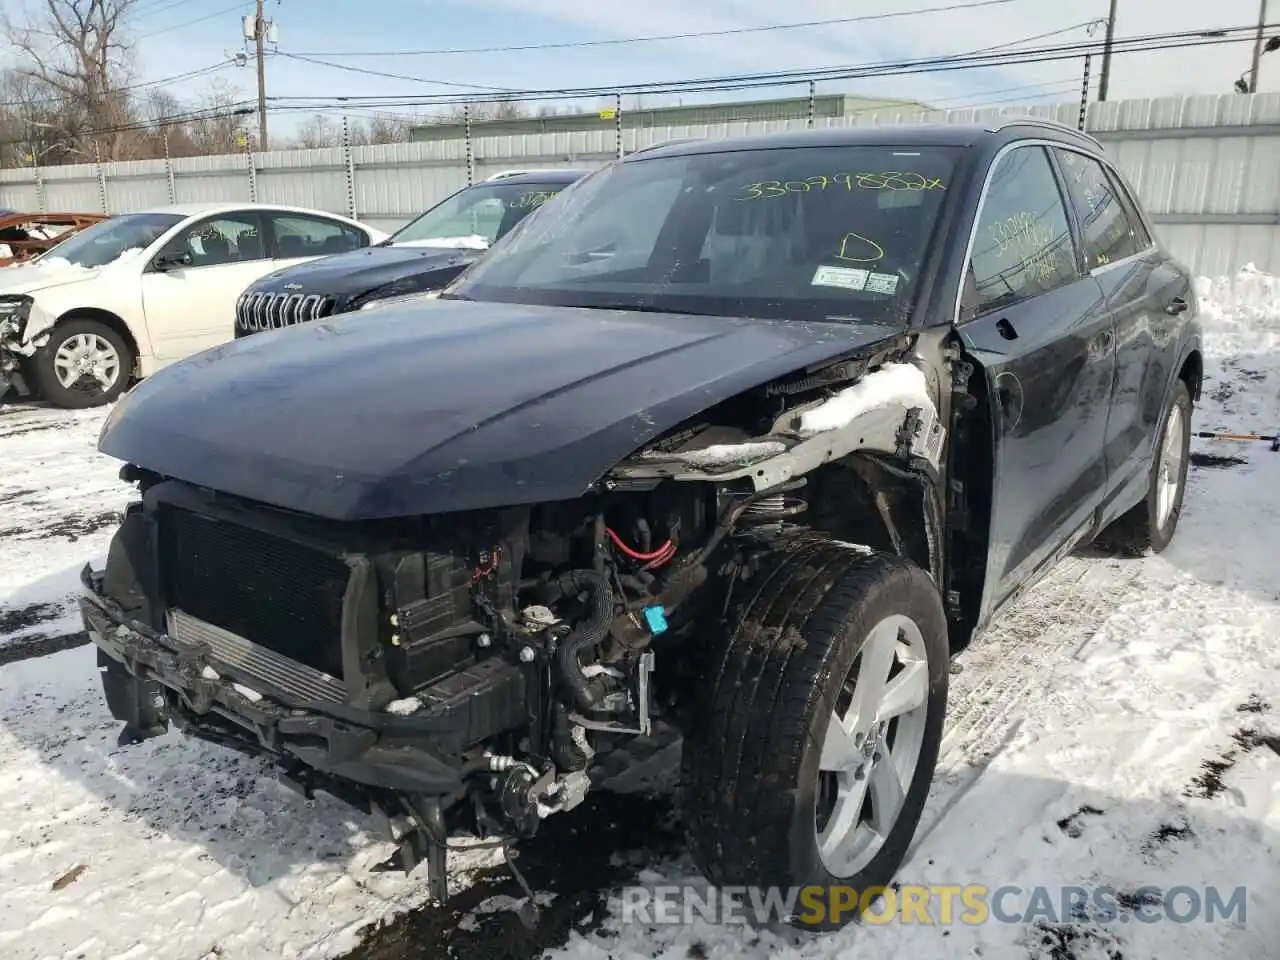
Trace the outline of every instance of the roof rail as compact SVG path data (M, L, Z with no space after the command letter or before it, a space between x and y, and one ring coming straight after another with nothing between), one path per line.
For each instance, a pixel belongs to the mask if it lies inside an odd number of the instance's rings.
M505 179L511 177L539 172L541 171L530 169L512 169L498 172L485 178L484 182L490 182Z
M678 144L696 142L708 138L688 137L676 138L662 141L645 146L629 152L627 156L633 156L661 148Z
M1101 149L1102 145L1097 138L1086 132L1056 121L1034 117L1021 117L1004 121L991 128L994 133L1012 126L1026 125L1052 129L1073 134L1094 144Z

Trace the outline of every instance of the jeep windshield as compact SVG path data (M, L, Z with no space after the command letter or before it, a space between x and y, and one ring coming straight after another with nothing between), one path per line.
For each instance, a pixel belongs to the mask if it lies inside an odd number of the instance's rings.
M389 246L431 246L485 249L507 234L529 214L563 189L565 184L558 182L534 183L496 183L472 186L454 194L399 230L384 243Z
M823 146L685 154L617 162L569 187L553 206L500 245L449 288L445 296L536 304L800 320L834 319L905 323L961 150L941 147Z

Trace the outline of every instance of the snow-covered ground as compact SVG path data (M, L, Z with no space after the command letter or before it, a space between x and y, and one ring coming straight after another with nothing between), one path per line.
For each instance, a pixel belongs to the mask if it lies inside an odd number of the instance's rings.
M458 956L535 956L544 945L562 960L713 957L876 958L1273 958L1280 931L1280 745L1280 571L1274 533L1280 529L1280 457L1261 443L1195 442L1197 458L1178 539L1163 556L1134 562L1088 553L1069 559L960 661L940 773L902 883L1110 887L1130 893L1143 886L1248 888L1247 922L1138 923L1083 914L1054 922L862 926L824 937L705 924L653 927L624 923L612 886L695 881L662 799L597 795L568 817L554 818L520 861L546 905L549 933L526 935L502 907L513 887L487 875L492 852L455 852L458 891L445 909L425 908L422 878L375 869L386 853L361 816L322 795L312 805L279 785L261 763L172 734L123 749L102 701L92 649L54 651L79 629L66 604L86 559L100 564L115 514L128 498L112 464L92 450L103 412L79 414L0 406L0 861L0 956L7 958L156 958L393 957ZM1280 425L1280 282L1248 271L1202 287L1210 368L1195 428L1275 432ZM674 751L656 754L648 770L662 784ZM369 925L383 917L391 923L360 945Z

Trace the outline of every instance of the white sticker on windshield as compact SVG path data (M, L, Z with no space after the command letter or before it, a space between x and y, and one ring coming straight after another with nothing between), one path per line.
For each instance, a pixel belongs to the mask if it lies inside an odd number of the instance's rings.
M875 273L870 273L864 285L864 289L868 292L888 294L893 294L896 290L900 278L895 275Z
M818 266L811 283L815 285L838 287L855 290L862 290L866 286L869 275L868 270L829 266Z

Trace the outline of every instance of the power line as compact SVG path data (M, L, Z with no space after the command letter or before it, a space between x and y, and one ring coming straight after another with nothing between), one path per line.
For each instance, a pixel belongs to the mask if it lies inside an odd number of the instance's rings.
M188 4L197 0L152 0L152 2L133 6L130 12L135 16L151 17Z
M826 68L789 70L737 75L572 88L529 89L504 93L502 100L525 101L645 94L731 91L791 85L803 83L1018 65L1073 59L1099 53L1102 43L1093 40L996 53L984 52ZM1116 53L1189 48L1250 41L1257 26L1249 26L1148 35L1114 40L1112 47ZM432 96L398 95L322 96L297 96L279 99L398 105L462 104L470 99L461 94L440 94Z
M147 39L161 34L183 29L223 16L243 8L245 4L241 2L214 12L203 15L190 20L164 27L139 35L135 40Z
M434 85L491 91L496 93L507 94L514 92L511 88L494 87L453 81L444 81L381 71L328 61L309 55L277 51L274 55L327 67L357 74ZM968 54L986 53L1068 33L1088 25L1092 21L1084 21L1070 26L1004 43L969 51ZM1016 2L1016 0L983 0L984 3L997 2ZM903 14L892 14L898 16Z
M903 17L989 7L1018 2L1022 0L971 0L966 2L901 11L851 17L835 18L759 26L695 32L594 40L506 46L409 50L373 51L304 52L306 56L319 57L409 56L448 55L531 51L595 47L722 37L887 20Z
M117 88L107 91L109 95L131 92L184 80L193 79L216 72L234 64L234 60L225 60L208 66L174 75ZM34 97L26 100L8 101L0 101L0 108L28 106L37 104L60 103L65 101L65 97L53 96L51 97Z
M987 56L982 63L957 62L957 58L937 58L930 60L871 65L860 69L877 71L857 75L874 76L957 70L986 66L1035 63L1079 57L1084 49L1091 53L1097 45L1079 45L1012 51L1008 55ZM1123 45L1123 52L1145 52L1213 46L1250 39L1257 25L1241 28L1228 28L1212 31L1213 36L1205 36L1206 31L1198 31L1129 38L1115 42L1117 47ZM85 132L84 136L101 136L113 133L145 129L205 119L217 119L252 114L251 101L240 101L225 108L200 111ZM655 83L639 91L643 93L689 92L689 83L718 84L699 89L749 89L759 85L779 85L774 75L753 75L746 81L736 78L705 78L694 81L677 81L665 88ZM377 105L402 106L461 103L466 101L453 99L423 98L412 100L397 98L370 103L378 98L317 97L292 99L317 99L340 108L346 100L359 100L365 108ZM603 93L631 93L631 88L605 87L587 90L551 91L556 97L577 96L599 96ZM316 104L275 104L268 107L278 112L319 111ZM545 99L548 91L521 91L521 99ZM843 74L823 73L824 80L850 75L850 68L840 68ZM804 76L806 71L783 71L782 76ZM1233 38L1226 35L1242 30L1249 31L1246 36ZM763 81L755 80L757 76L771 78ZM744 84L740 86L727 86L734 83Z
M437 80L360 68L328 61L307 55L277 51L272 55L358 74L427 84L504 93L512 92L510 88L506 88L452 81Z

